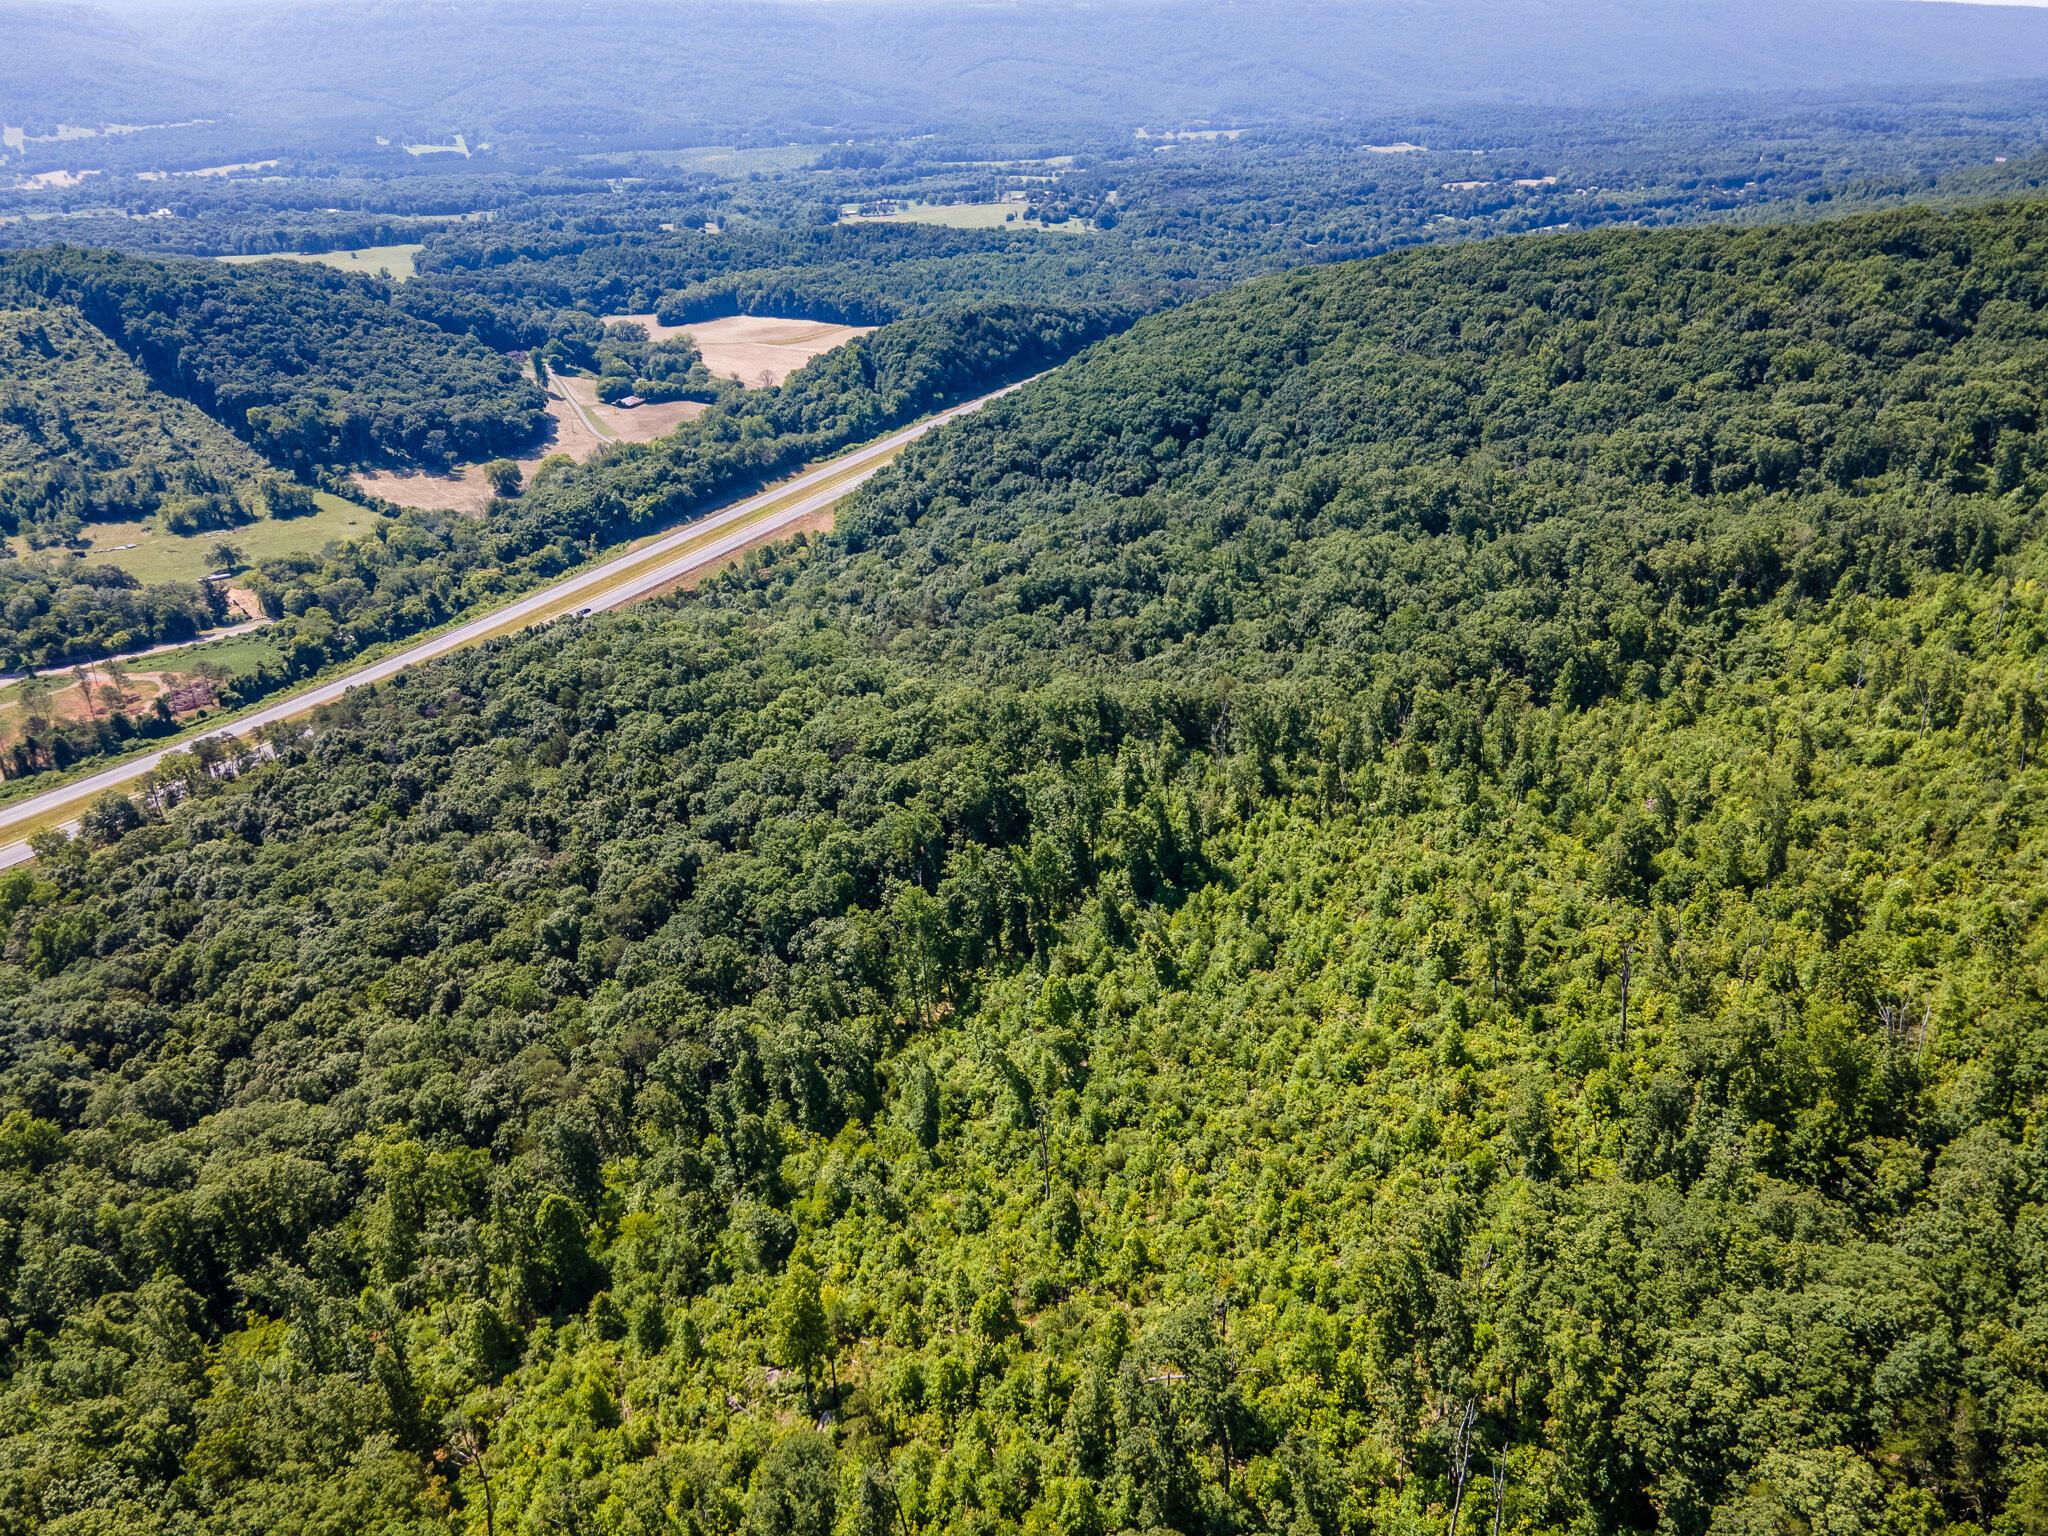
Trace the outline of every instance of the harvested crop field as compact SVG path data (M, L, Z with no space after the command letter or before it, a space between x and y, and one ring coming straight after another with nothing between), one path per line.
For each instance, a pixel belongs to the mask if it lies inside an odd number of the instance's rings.
M359 471L350 478L365 491L401 506L480 515L493 494L482 475L481 466L473 465L443 473L419 469ZM529 475L540 460L521 459L522 472Z
M666 435L680 425L701 415L706 408L702 402L684 401L650 403L631 408L603 404L596 399L594 380L556 375L554 381L556 388L570 393L612 438L628 442L647 442Z
M704 411L698 402L673 402L622 410L595 402L592 381L556 376L547 405L550 424L541 443L516 459L527 480L550 454L567 453L579 462L589 458L610 441L645 442L664 435ZM357 473L353 478L366 491L403 506L482 515L493 493L477 463L446 472L418 470L384 470ZM560 393L568 389L607 436L594 434L583 418Z
M780 384L786 376L817 356L873 329L808 320L758 316L735 316L677 326L663 326L652 314L604 316L607 323L626 319L645 326L652 340L688 333L702 354L705 366L712 374L735 378L748 387Z

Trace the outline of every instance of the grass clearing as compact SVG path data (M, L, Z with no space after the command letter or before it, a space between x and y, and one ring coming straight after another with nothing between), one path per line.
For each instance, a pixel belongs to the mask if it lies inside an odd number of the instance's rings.
M799 145L794 144L743 149L731 146L699 146L665 150L583 155L577 158L586 163L624 164L633 161L647 161L679 169L698 170L721 176L740 176L752 171L771 172L810 169L826 146L817 144Z
M219 568L210 551L222 539L241 549L245 561L252 565L287 554L315 552L333 540L352 537L369 530L379 519L376 512L326 492L314 492L320 510L315 515L291 519L262 518L237 528L184 535L172 534L148 522L87 524L81 533L93 543L85 558L122 567L145 583L195 580Z
M842 212L841 223L886 222L920 223L960 229L1009 229L1077 233L1089 228L1078 220L1059 225L1048 225L1027 217L1027 204L1020 202L1007 201L988 203L945 204L907 203L890 213L864 214L857 211Z
M199 641L189 646L163 653L136 665L163 672L185 672L200 664L216 665L236 675L256 672L264 664L282 664L284 653L256 632L212 641Z
M372 276L387 272L392 280L405 281L416 275L415 257L423 247L421 243L407 243L314 254L284 253L227 256L215 258L227 264L249 264L266 261L290 260L321 264L346 272Z

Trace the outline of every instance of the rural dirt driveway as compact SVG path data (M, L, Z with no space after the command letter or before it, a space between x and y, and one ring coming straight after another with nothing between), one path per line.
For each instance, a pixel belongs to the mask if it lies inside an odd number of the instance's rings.
M84 658L76 662L38 669L39 675L59 679L81 666L88 671L103 668L110 662L124 665L161 654L191 648L196 645L247 634L265 627L273 621L267 618L257 618L208 630L190 639L167 642L146 648L112 655ZM0 687L19 681L24 674L12 671L0 671Z
M610 610L662 590L698 569L837 503L888 463L904 444L1023 385L1017 384L965 402L808 471L775 488L688 523L670 533L371 664L241 716L202 737L229 739L248 736L341 698L348 690L380 682L419 664L490 638L566 615ZM17 838L0 846L0 869L33 859L26 836L38 827L56 823L75 830L76 816L100 795L133 782L172 753L189 750L197 738L190 738L0 809L0 839Z
M549 392L564 400L586 429L602 444L616 440L617 434L609 430L598 421L593 412L568 386L565 380L558 378L550 381Z

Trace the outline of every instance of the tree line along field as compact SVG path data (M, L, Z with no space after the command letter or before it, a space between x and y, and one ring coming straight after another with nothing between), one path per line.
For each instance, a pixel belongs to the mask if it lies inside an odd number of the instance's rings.
M320 490L309 493L310 509L285 518L269 515L210 534L177 534L155 525L130 523L87 524L80 532L93 546L83 552L88 560L118 566L140 579L190 583L222 569L219 546L227 545L238 558L230 562L236 568L259 567L268 560L320 549L334 541L360 536L374 529L380 516L368 507Z
M4 883L1 1365L0 1508L129 1529L1136 1532L1501 1530L2030 1532L2048 1507L2043 1355L2042 647L2048 643L2036 362L2044 209L2029 205L1756 231L1597 235L1459 247L1280 275L1145 320L908 452L819 539L768 549L682 603L512 639L345 700L233 784L180 759ZM594 518L689 471L672 449L604 458L528 495L534 516ZM754 408L822 410L827 368Z

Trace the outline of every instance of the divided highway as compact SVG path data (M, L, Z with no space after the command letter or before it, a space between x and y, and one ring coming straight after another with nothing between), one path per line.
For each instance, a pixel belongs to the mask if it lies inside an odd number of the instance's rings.
M373 663L240 716L203 736L225 739L247 736L341 698L350 689L383 681L411 667L490 638L568 615L615 609L659 591L680 579L804 518L832 506L881 469L909 442L1020 387L1019 383L960 404L807 471L785 484L693 521L672 532ZM37 827L56 824L75 830L77 816L98 796L133 782L173 752L189 751L195 736L0 809L0 839L18 838L0 845L0 869L34 858L26 838Z

